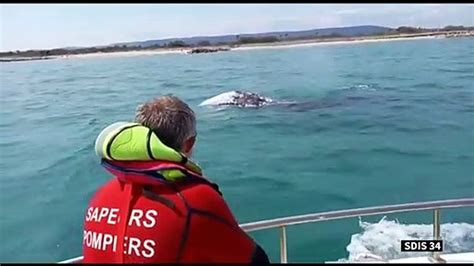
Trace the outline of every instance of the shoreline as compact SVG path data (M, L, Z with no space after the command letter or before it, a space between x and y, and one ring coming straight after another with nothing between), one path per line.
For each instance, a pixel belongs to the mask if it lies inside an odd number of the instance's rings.
M212 46L212 48L231 48L227 52L263 49L279 49L305 47L356 44L380 42L415 40L430 39L447 38L443 33L430 33L428 34L405 35L389 36L352 37L316 40L315 39L307 40L302 40L281 42L265 43L244 44L236 47L231 47L230 45ZM186 47L184 48L161 48L150 50L143 50L105 53L101 52L84 54L78 54L55 56L50 56L46 59L56 59L63 60L81 58L96 58L119 57L143 56L173 54L186 54L194 48ZM2 62L30 61L43 60L47 58L35 58L16 60L12 58L8 58L7 60L2 60Z
M361 38L350 40L345 39L343 40L311 40L295 41L272 43L265 43L247 44L236 47L230 47L230 50L225 52L265 49L280 49L302 47L322 46L331 45L357 44L373 42L401 41L408 40L412 40L429 39L440 38L440 35L434 35L432 36L413 36L372 38ZM143 51L130 51L122 52L100 53L81 54L55 57L57 59L88 58L115 57L125 57L136 56L153 55L176 54L186 54L194 48L177 48L159 49ZM216 46L212 48L226 48L230 46Z

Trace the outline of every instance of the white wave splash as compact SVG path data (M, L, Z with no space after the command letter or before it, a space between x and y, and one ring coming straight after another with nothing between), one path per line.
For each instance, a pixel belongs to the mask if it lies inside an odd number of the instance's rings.
M360 233L352 235L350 244L345 248L349 253L349 257L345 259L340 259L339 262L361 261L359 259L362 255L371 254L387 260L421 256L425 256L429 254L424 252L400 252L401 240L427 240L432 239L432 224L402 224L396 221L385 220L385 216L382 220L377 223L371 223L359 221L359 225L364 230ZM450 223L441 225L441 235L444 245L443 253L470 252L474 251L474 225L466 223Z
M375 91L377 90L375 86L370 84L360 84L356 85L350 88L352 88L358 90L362 90Z
M378 86L377 86L374 84L355 84L357 85L353 85L341 88L344 90L364 91L377 91Z

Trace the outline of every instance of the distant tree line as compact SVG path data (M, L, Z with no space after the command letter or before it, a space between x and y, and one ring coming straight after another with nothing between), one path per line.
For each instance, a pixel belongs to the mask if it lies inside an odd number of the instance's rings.
M38 50L16 51L4 52L0 52L0 57L46 57L51 56L74 55L81 54L98 53L102 53L123 52L141 50L150 50L160 48L165 48L190 47L182 41L173 41L166 44L162 45L157 44L145 47L143 47L140 45L133 46L121 45L110 46L98 48L99 47L94 47L71 49L64 49Z
M240 37L237 42L239 44L259 43L267 43L280 41L278 40L280 39L274 36L266 36L264 37Z
M449 25L442 28L432 29L418 27L402 26L384 33L372 33L362 34L355 36L346 36L336 33L321 35L317 33L305 35L306 36L290 37L287 33L274 36L252 37L243 37L239 35L235 35L235 41L229 42L222 42L212 43L207 40L203 40L195 44L188 44L181 40L169 41L171 42L160 44L155 44L144 47L140 45L118 45L102 47L92 47L72 49L66 49L36 50L18 51L0 52L0 57L42 57L68 55L95 53L102 53L121 52L141 50L150 50L164 48L176 48L197 47L219 45L217 46L227 45L234 47L244 44L265 43L278 42L284 40L289 41L317 39L349 37L368 36L377 36L403 34L412 34L439 31L455 31L474 30L474 27L457 26L453 25Z
M457 31L470 30L474 30L474 26L468 27L460 26L456 26L450 25L445 27L441 30L448 31Z
M427 28L415 27L403 26L399 27L394 31L397 33L403 33L407 34L418 33L430 32L437 31L459 31L470 30L474 30L474 27L470 27L458 26L449 25L442 28L437 29Z
M139 46L131 47L124 45L120 46L116 46L102 47L101 48L95 47L81 48L73 49L64 49L38 50L33 50L10 52L6 52L0 53L0 57L10 56L27 57L45 57L49 56L72 55L79 54L96 53L101 52L103 53L116 52L136 50L142 48Z
M198 41L198 46L209 46L212 44L208 41L200 41L199 43Z

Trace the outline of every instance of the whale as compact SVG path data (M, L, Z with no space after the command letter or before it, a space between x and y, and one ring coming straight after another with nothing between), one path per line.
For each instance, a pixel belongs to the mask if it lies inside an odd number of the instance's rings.
M270 98L266 97L254 92L248 91L244 91L234 90L232 91L225 92L210 98L200 103L199 106L225 106L250 107L256 108L261 107L268 105L277 103L276 101Z
M214 106L218 107L227 106L231 106L243 108L279 107L285 107L292 110L299 111L303 111L315 109L330 108L334 107L351 105L358 102L373 101L377 99L376 95L371 94L367 94L368 89L362 89L358 87L351 87L335 91L324 97L319 99L300 101L292 101L270 98L251 91L234 90L221 93L205 100L198 105L201 106ZM369 91L375 90L374 88Z

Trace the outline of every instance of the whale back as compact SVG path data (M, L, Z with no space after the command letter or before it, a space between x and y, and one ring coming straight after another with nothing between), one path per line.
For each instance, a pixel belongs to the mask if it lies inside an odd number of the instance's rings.
M215 106L230 105L234 105L244 107L260 107L267 104L276 102L269 98L264 97L254 92L230 91L214 96L204 101L199 105L202 106L211 105Z
M202 102L199 106L216 105L232 104L234 101L235 97L238 97L239 93L236 91L228 91L215 96L208 99Z

